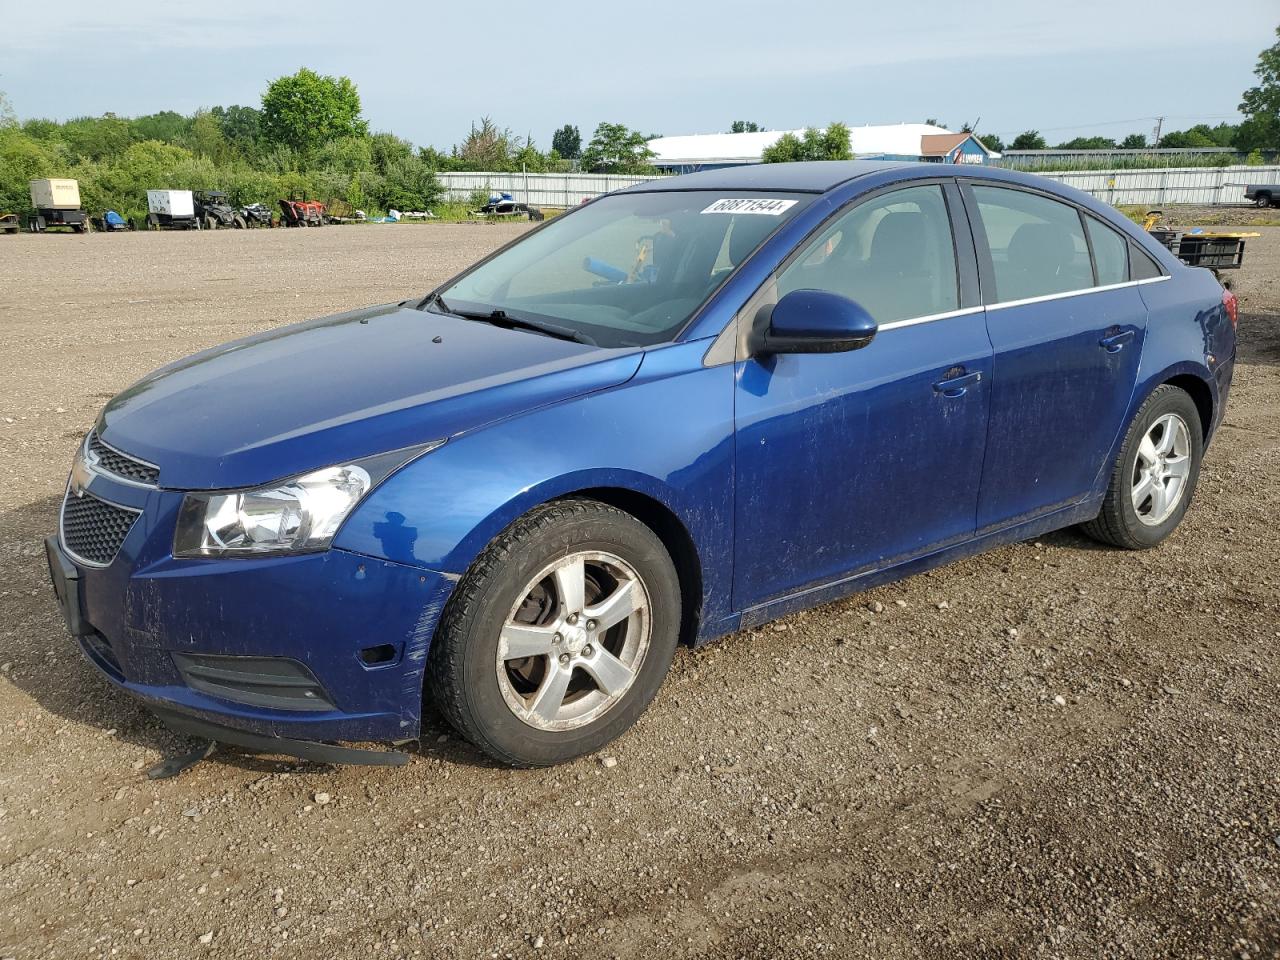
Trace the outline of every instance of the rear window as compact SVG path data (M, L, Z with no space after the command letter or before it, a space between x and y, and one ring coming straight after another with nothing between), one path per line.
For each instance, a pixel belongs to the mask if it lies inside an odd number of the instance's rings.
M1026 191L975 185L973 190L990 254L996 285L994 298L987 296L987 302L1007 302L1085 289L1094 285L1092 266L1080 216L1074 207Z

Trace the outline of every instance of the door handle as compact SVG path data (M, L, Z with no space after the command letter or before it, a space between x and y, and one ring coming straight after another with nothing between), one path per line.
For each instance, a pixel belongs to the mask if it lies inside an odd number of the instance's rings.
M964 396L969 386L979 383L981 379L981 372L964 373L962 367L957 370L949 370L945 379L938 381L933 384L934 391L948 398L958 398Z
M1104 348L1106 352L1114 354L1120 351L1124 345L1134 338L1135 332L1131 329L1129 329L1105 336L1099 340L1099 345Z

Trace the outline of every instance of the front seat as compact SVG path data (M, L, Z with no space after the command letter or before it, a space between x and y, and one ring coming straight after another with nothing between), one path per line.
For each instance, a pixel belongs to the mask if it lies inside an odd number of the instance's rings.
M849 295L856 300L880 323L932 313L937 303L936 288L939 279L931 268L936 257L931 250L924 215L918 212L893 212L884 216L876 226L871 241L866 262L857 272Z

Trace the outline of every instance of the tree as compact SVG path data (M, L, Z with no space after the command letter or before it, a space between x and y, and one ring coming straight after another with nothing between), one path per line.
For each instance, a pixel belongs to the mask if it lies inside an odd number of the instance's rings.
M768 163L825 160L846 160L852 158L850 134L846 125L837 122L831 124L824 130L806 127L801 137L789 132L761 153L763 162Z
M131 122L108 112L101 117L81 117L70 120L62 125L60 136L75 157L96 160L118 154L135 141Z
M1047 148L1047 143L1043 136L1036 130L1027 130L1017 136L1010 145L1010 150L1043 150Z
M395 159L384 174L382 197L378 198L384 208L393 208L404 211L426 210L439 200L443 189L432 171L421 158L412 157L407 159Z
M1078 137L1060 144L1054 149L1067 150L1098 150L1113 149L1117 146L1113 140L1100 136Z
M4 92L0 90L0 129L11 129L17 127L18 123L17 118L10 101Z
M997 135L993 133L979 136L975 134L975 138L979 140L987 149L999 153L1003 153L1006 147L1001 138Z
M511 156L523 146L508 128L498 128L491 118L485 116L480 119L479 127L473 124L469 133L462 143L453 148L456 169L480 171L504 171L511 168Z
M370 162L360 169L372 169L380 174L385 175L394 164L414 160L414 149L411 143L391 133L383 132L374 135L366 140L370 154Z
M133 135L136 140L156 140L168 142L178 142L186 136L192 124L192 118L183 115L171 110L166 110L132 119L131 126Z
M323 76L303 67L296 74L279 78L272 82L263 95L260 125L264 138L271 144L287 146L305 155L330 139L345 136L364 136L367 132L367 122L361 118L361 102L355 86L348 77Z
M185 144L198 156L205 156L217 162L228 160L229 146L223 134L221 125L211 112L200 110L192 118L190 128L184 138Z
M1161 136L1160 147L1172 149L1177 148L1183 149L1206 148L1213 147L1217 145L1212 138L1203 131L1193 127L1185 131L1172 131Z
M588 146L582 153L581 160L583 168L591 172L638 174L649 172L654 154L650 149L645 135L622 124L602 122L598 125Z
M761 127L757 123L753 121L736 120L732 122L730 133L752 133L761 131Z
M224 138L243 155L250 155L255 148L260 135L261 113L258 109L249 106L233 105L229 107L214 106L209 113L218 121Z
M1245 91L1238 109L1246 118L1239 128L1234 144L1239 149L1247 150L1280 148L1280 39L1260 54L1254 72L1260 83ZM1280 38L1280 26L1275 33Z
M581 137L578 126L567 124L554 132L551 143L551 149L557 153L562 158L568 160L578 159L581 155Z
M1132 150L1137 149L1143 149L1147 147L1148 143L1146 135L1142 133L1131 133L1122 140L1119 145L1120 149Z

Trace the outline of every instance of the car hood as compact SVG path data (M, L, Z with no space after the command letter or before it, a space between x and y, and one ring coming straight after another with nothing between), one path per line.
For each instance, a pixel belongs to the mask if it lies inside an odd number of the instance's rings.
M606 349L395 305L385 305L300 323L217 347L158 369L108 403L97 425L102 439L119 450L158 466L161 487L173 489L219 489L253 486L328 465L448 437L524 411L623 383L635 374L644 352L638 348Z

